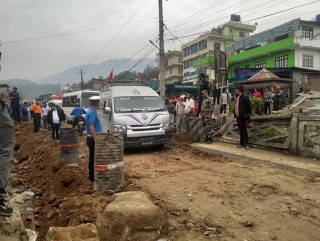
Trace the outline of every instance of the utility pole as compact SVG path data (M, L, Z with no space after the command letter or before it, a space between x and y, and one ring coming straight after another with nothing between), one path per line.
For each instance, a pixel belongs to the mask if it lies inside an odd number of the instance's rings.
M163 35L164 31L163 14L162 0L158 0L159 4L159 34L160 48L159 52L160 60L160 96L161 98L164 102L165 104L165 75L164 56L164 39Z
M84 90L83 74L85 73L82 72L82 68L80 73L81 75L81 89Z

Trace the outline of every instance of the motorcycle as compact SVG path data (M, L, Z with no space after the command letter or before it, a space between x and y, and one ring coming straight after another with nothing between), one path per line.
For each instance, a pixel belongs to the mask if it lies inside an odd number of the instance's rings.
M78 135L81 136L83 135L83 131L85 130L85 119L83 117L79 117L78 122Z

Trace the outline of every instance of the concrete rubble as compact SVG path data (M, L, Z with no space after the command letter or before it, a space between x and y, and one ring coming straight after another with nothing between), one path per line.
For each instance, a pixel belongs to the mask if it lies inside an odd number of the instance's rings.
M83 224L73 227L51 227L48 231L46 238L47 241L95 241L99 241L99 238L96 226L90 223L86 223L88 224Z
M161 227L166 224L166 218L162 210L151 201L144 192L134 191L120 193L115 195L115 200L106 207L103 213L99 215L96 224L100 237L100 241L115 240L119 241L132 240L139 240L143 237L148 240L156 240L159 235Z

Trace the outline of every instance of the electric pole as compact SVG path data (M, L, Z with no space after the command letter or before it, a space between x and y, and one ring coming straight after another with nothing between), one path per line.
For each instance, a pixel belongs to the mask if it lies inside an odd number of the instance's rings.
M82 72L82 68L80 73L81 75L81 89L84 90L83 74L85 73Z
M165 104L165 75L164 56L164 44L163 31L164 33L163 13L162 0L158 0L159 4L159 34L160 48L159 52L160 60L160 96L161 98L164 102Z

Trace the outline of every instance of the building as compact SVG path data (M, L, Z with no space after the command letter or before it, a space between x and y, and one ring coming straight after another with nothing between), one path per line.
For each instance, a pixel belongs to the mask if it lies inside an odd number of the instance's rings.
M184 78L184 82L196 82L199 73L203 72L209 75L210 79L214 79L214 68L213 64L214 60L214 46L216 43L223 52L227 46L246 37L256 29L256 26L249 25L240 23L240 15L231 15L231 21L217 28L213 28L210 32L205 33L196 39L182 46L183 56Z
M265 31L251 36L231 45L226 48L228 55L228 72L229 82L242 80L246 80L255 74L263 68L266 68L273 73L282 78L286 78L293 79L293 85L291 91L292 95L292 99L296 97L298 92L309 90L312 88L319 88L320 82L320 15L318 15L315 21L305 21L298 19L293 20Z
M183 80L183 64L182 60L183 56L182 51L168 51L168 52L165 56L165 81L173 83L180 82Z

